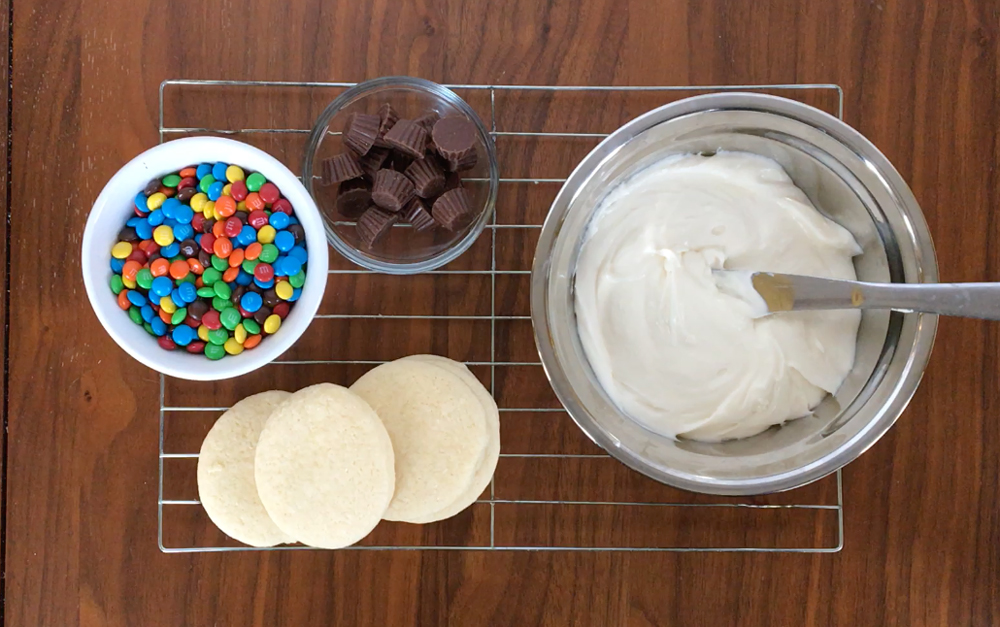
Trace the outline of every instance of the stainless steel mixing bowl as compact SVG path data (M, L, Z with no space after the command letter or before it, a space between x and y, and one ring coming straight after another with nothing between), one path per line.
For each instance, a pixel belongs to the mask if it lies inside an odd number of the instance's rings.
M825 476L850 462L875 443L897 419L916 390L930 354L937 326L936 316L866 311L860 324L855 365L836 394L827 397L811 414L747 439L713 443L671 439L649 431L617 408L597 382L577 334L573 291L575 268L585 230L597 206L610 189L632 174L669 154L737 150L764 155L779 162L820 211L852 232L864 251L854 260L859 280L914 283L937 281L937 266L932 241L920 208L904 180L869 140L836 118L803 103L763 94L726 93L698 96L660 107L624 125L599 145L579 164L556 197L541 233L532 270L532 319L541 359L552 386L573 419L591 439L629 467L663 483L698 492L731 495L759 494L795 488Z

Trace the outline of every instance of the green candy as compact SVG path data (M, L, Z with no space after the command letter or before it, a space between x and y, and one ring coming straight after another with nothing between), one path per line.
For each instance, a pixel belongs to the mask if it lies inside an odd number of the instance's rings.
M145 322L142 318L141 313L139 307L131 306L128 311L128 317L136 324L141 325Z
M171 174L164 177L161 182L164 187L172 188L176 188L181 180L180 176L176 174Z
M204 347L204 353L207 358L211 360L218 360L225 357L226 353L223 346L210 343Z
M220 298L229 299L232 293L232 291L228 284L223 281L217 281L213 286L214 291L216 295Z
M242 264L242 269L249 274L253 274L254 269L258 265L259 261L255 259L253 260L245 259Z
M266 178L258 172L251 174L246 178L245 182L247 189L251 192L255 192L259 191L263 184L267 182Z
M176 325L182 324L187 316L187 311L186 307L181 307L174 312L171 316L171 324Z
M222 278L222 273L213 267L209 267L204 270L202 277L204 285L208 286L212 285ZM200 292L199 290L199 295L203 295Z
M194 273L188 273L184 278L177 281L178 285L182 283L196 283L197 277Z
M305 270L300 270L297 274L292 276L288 278L289 283L295 288L301 288L304 284L306 279Z
M260 331L260 327L256 321L252 318L244 318L242 323L245 329L249 335L257 335Z
M279 250L274 244L264 244L262 248L261 252L258 258L260 262L268 263L272 263L279 257Z
M114 274L116 275L112 275L110 282L110 287L113 293L117 296L124 288L123 280L120 275Z
M208 190L211 185L217 181L212 174L208 174L200 180L199 185L199 190L203 193L208 193Z
M235 329L242 320L242 317L236 308L231 307L224 310L220 313L220 321L225 328L231 331Z
M156 335L150 323L146 322L143 323L143 328L151 335L155 336Z
M211 260L212 267L220 272L224 272L229 266L227 260L219 257L213 254Z
M180 261L185 261L185 259L182 255L178 254L170 259L171 262Z
M138 286L148 291L152 285L153 277L150 270L146 268L141 268L136 275L136 282Z
M212 305L214 309L220 312L233 306L228 299L214 296L212 300Z
M217 346L222 346L228 340L229 336L228 332L224 329L218 329L208 331L209 344Z
M208 298L212 298L216 295L214 289L210 286L205 286L198 289L196 293L199 297Z

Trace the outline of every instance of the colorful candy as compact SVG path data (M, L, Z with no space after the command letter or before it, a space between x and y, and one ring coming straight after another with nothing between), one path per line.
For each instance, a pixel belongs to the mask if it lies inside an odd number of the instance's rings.
M134 323L143 327L164 350L183 350L215 360L255 348L266 336L277 332L304 284L307 258L303 232L290 203L260 172L246 172L239 166L220 162L187 167L149 182L135 198L133 210L111 248L109 262L112 275L108 284L120 307Z

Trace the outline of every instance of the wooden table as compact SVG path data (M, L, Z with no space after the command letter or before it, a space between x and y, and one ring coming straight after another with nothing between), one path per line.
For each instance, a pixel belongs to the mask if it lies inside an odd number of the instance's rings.
M1000 622L1000 326L973 321L942 320L932 363L910 408L889 434L844 472L845 548L830 554L419 551L162 554L156 543L158 376L127 357L105 334L88 306L78 268L80 238L90 205L109 176L128 159L157 142L157 86L168 77L351 81L400 72L449 83L662 85L834 82L844 88L845 119L877 143L911 185L928 218L944 281L1000 279L997 212L1000 202L1000 10L995 2L680 2L490 3L470 1L406 6L297 0L287 3L15 1L5 0L0 16L11 32L12 94L3 62L1 85L11 105L0 113L12 134L0 148L8 156L6 236L0 256L7 263L4 478L3 617L6 625L518 625L817 624L982 625Z

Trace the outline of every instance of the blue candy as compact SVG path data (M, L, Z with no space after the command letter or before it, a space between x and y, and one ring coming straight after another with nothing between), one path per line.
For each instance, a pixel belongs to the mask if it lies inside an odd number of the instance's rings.
M308 254L303 246L297 245L288 251L288 256L297 258L303 264L307 263L308 258Z
M294 216L290 216L289 219L289 224L299 224L299 223L298 219Z
M177 289L180 297L187 304L193 303L197 298L197 291L193 283L185 282L179 285Z
M194 236L194 238L196 243L200 246L201 241L203 236L204 235L200 233Z
M134 203L136 207L140 211L145 214L149 211L147 203L147 199L145 195L141 192L136 195Z
M228 167L228 164L221 162L216 162L212 168L211 172L214 178L218 181L226 181L226 171Z
M160 297L169 296L173 289L173 283L171 279L165 276L161 276L153 279L151 289L152 293Z
M301 288L294 288L293 291L292 295L288 300L288 302L294 302L298 300L301 294L302 290Z
M268 289L274 286L274 279L264 282L261 281L255 277L253 281L256 285L264 289Z
M148 219L143 219L135 228L137 236L142 240L149 239L152 237L153 227L149 224Z
M187 303L183 299L180 294L179 289L175 288L170 295L171 299L178 308L185 307Z
M140 222L144 222L146 219L138 216L133 216L126 221L126 226L136 227Z
M207 193L209 200L214 201L218 200L221 197L224 184L223 182L218 180L209 186Z
M281 252L289 252L295 245L295 238L289 231L279 231L276 235L273 243ZM276 215L285 215L280 213L272 214L272 218Z
M263 302L261 297L258 293L247 291L249 292L244 293L240 300L240 304L245 311L253 313L259 310Z
M130 290L127 297L130 303L138 307L141 307L147 304L147 299L142 293L137 290Z
M298 257L288 256L282 260L281 269L284 276L292 276L298 273L302 268L302 262Z
M158 336L162 336L166 334L168 328L166 323L158 317L155 317L150 323L153 330L154 334Z
M279 231L288 227L290 223L289 216L282 212L278 211L271 214L269 218L269 224Z
M158 226L164 223L166 216L162 211L158 210L154 210L148 215L147 220L148 225L154 227Z
M152 307L148 304L141 307L140 313L144 321L150 324L156 315Z
M120 274L122 270L126 259L121 259L111 258L110 262L110 266L113 273Z
M212 172L212 164L203 163L197 166L196 172L196 176L199 180Z
M166 218L176 218L175 213L177 209L183 205L180 201L172 197L165 199L160 208Z
M252 283L254 279L252 275L241 269L240 270L234 282L238 285L248 286Z
M172 258L178 255L180 248L179 243L176 241L169 245L161 248L160 251L161 256L168 258Z
M171 336L175 344L182 346L186 346L192 342L197 336L195 330L184 324L182 324L175 327Z
M237 243L243 246L248 246L257 241L257 232L251 225L244 225L236 238Z
M194 234L194 229L188 224L179 224L173 229L173 233L176 240L182 241L192 237Z
M273 271L276 277L280 277L287 276L283 269L283 265L285 256L279 256L272 264Z
M195 212L187 205L181 205L180 207L174 210L174 219L181 225L186 225L191 223Z

